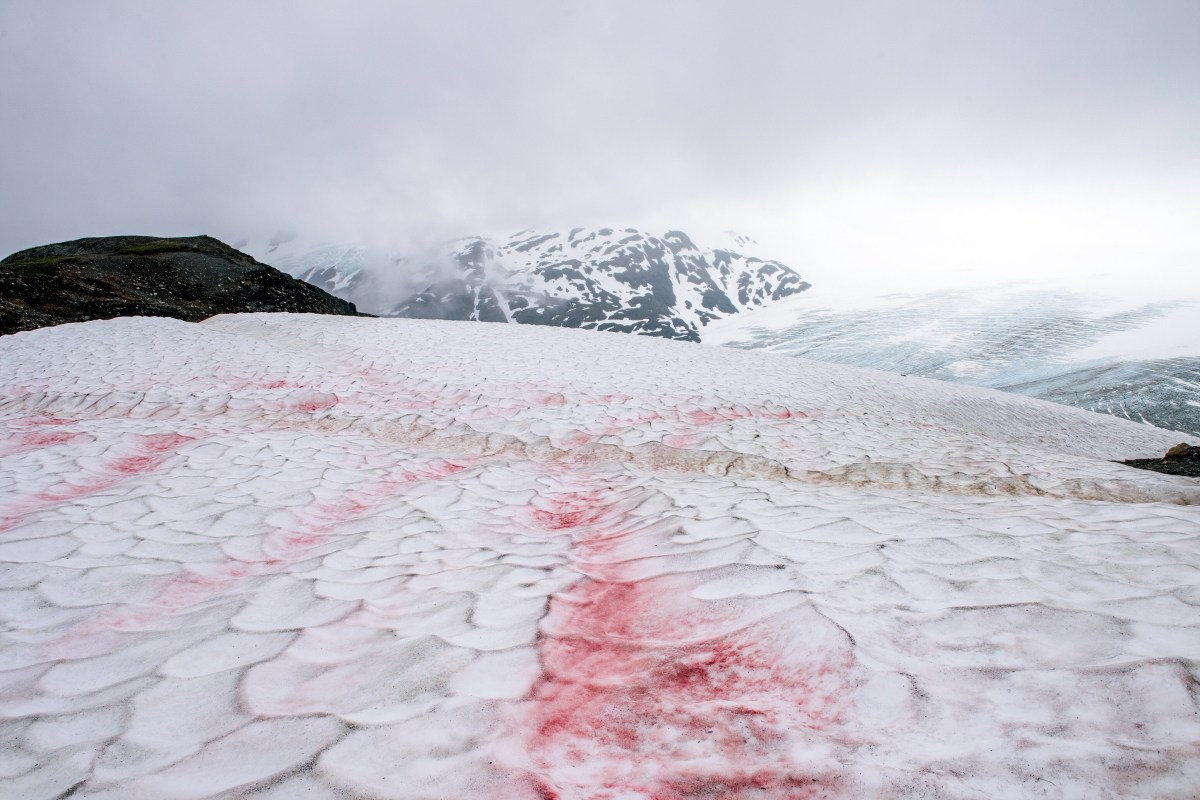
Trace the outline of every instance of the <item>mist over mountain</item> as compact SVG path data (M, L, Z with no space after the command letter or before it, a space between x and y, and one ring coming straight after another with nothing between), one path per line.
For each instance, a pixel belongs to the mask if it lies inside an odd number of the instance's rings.
M523 232L504 238L468 237L420 253L383 254L358 244L310 245L292 233L277 236L263 256L293 275L383 316L532 324L626 332L755 349L999 389L1190 433L1200 432L1200 348L1163 346L1189 338L1182 333L1199 304L1167 292L1114 300L1108 288L1082 280L1072 288L1018 284L881 293L868 283L815 291L791 266L751 255L758 243L744 234L728 231L719 246L703 247L678 230L656 236L631 228L577 228L567 231Z
M360 245L302 246L293 241L273 243L269 258L280 268L370 312L391 317L507 322L632 333L699 342L701 329L711 322L803 292L811 285L795 270L780 262L743 254L754 241L743 234L729 233L729 245L704 247L679 230L657 235L631 228L575 228L568 231L525 231L503 238L467 237L419 254L404 253L381 257Z

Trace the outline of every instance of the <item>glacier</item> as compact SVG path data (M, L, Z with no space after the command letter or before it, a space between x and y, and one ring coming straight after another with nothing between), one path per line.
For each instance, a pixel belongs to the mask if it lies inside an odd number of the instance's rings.
M66 325L0 337L0 796L19 798L516 798L574 800L653 798L1195 798L1200 782L1200 483L1114 464L1115 459L1158 456L1183 434L1017 395L772 354L558 328L283 314L221 315L199 324L135 317Z
M1027 282L954 289L875 292L868 287L854 287L853 292L817 290L751 313L714 321L701 332L704 343L769 351L995 388L1135 420L1200 436L1200 339L1194 332L1200 296L1136 286L1060 286Z

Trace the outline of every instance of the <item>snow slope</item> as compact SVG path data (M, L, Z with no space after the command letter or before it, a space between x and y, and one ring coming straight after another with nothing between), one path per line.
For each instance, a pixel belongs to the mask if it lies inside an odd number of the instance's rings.
M569 231L522 232L500 239L473 237L453 241L427 252L381 255L362 246L328 245L309 247L297 240L263 257L295 276L359 305L363 310L391 317L471 320L587 328L699 341L699 330L710 321L768 304L809 288L797 272L781 263L742 254L743 248L756 244L747 237L733 233L726 234L730 247L703 248L679 230L655 236L632 228L576 228Z
M779 356L569 330L444 322L243 314L194 323L134 317L43 329L0 338L0 797L27 798L605 798L1194 798L1200 785L1200 483L1119 466L1112 459L1161 454L1179 434L1014 395Z
M757 349L1001 389L1200 435L1200 340L1195 325L1200 299L1183 296L1150 298L1128 286L1120 297L1101 292L1038 286L1029 284L872 296L868 287L856 288L850 298L817 290L753 313L716 321L703 330L704 343Z

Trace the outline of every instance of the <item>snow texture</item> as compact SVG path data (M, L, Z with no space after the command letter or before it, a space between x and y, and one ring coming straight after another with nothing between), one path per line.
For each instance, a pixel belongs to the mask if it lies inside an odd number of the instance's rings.
M1200 784L1200 507L1197 481L1124 468L1112 459L1160 455L1179 435L1144 425L993 391L772 355L543 327L288 315L231 315L198 324L131 317L18 333L0 343L0 796L16 798L515 798L575 800L653 798L1196 798Z

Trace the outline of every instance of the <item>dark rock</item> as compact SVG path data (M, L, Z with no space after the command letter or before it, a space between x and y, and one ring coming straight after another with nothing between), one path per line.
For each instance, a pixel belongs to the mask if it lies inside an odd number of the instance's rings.
M1164 461L1200 461L1200 447L1195 446L1184 443L1180 443L1169 449L1164 456Z
M1175 475L1194 477L1200 477L1200 446L1190 445L1186 443L1181 443L1169 449L1162 459L1145 459L1127 460L1121 463L1134 467Z
M217 314L248 312L295 312L340 315L359 315L354 305L260 262L212 237L159 238L142 235L82 239L23 250L0 261L0 335L65 323L126 316L162 316L196 322Z

